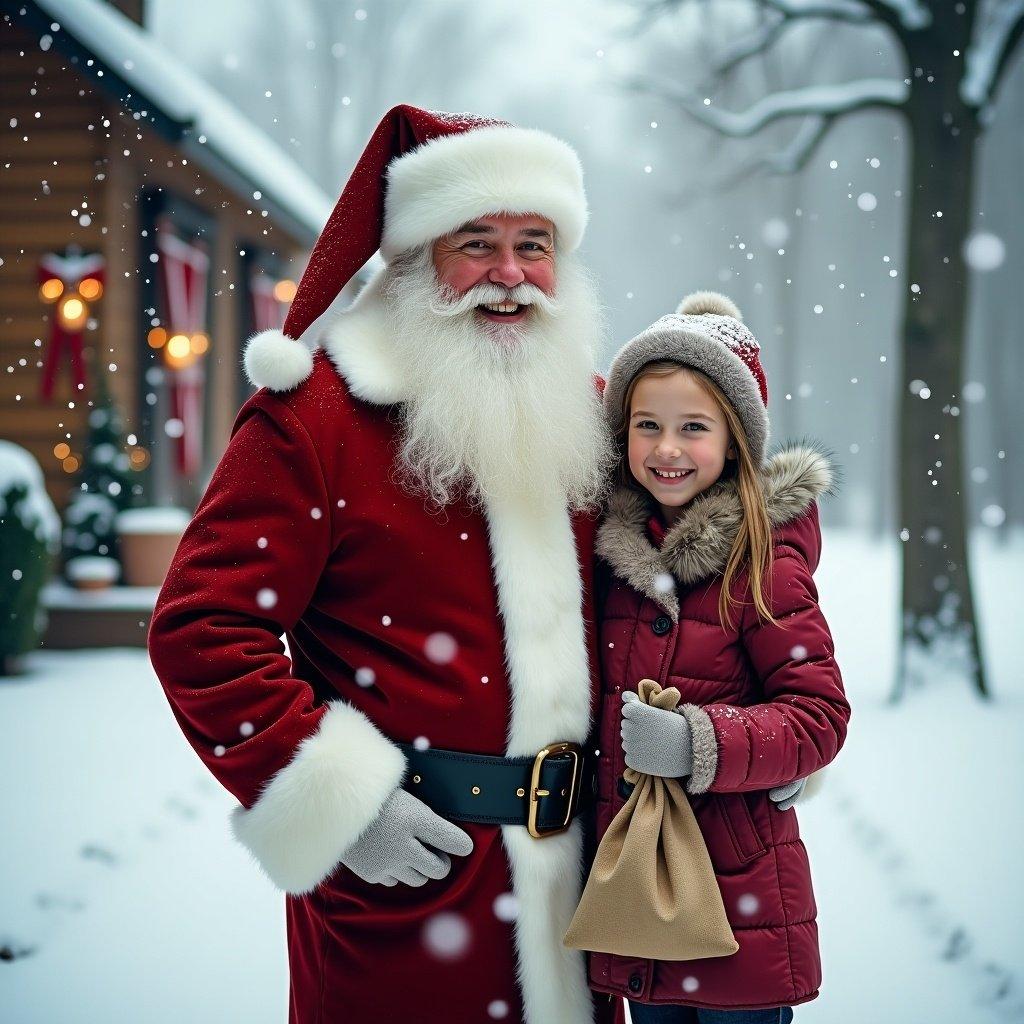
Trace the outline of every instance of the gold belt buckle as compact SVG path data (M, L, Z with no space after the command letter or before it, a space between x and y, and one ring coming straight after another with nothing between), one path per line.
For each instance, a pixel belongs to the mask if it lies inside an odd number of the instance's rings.
M536 838L542 838L564 832L569 828L579 799L583 761L581 744L564 741L551 744L545 747L536 755L532 770L530 790L527 827L530 835ZM537 818L540 798L550 795L549 791L540 788L540 777L543 764L547 757L565 753L571 754L573 758L573 772L565 819L560 826L538 831Z

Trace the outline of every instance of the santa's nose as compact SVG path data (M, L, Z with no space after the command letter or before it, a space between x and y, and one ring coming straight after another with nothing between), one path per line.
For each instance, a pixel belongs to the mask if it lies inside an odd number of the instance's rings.
M498 255L488 272L488 280L492 283L511 288L521 284L525 279L525 275L517 263L514 254Z

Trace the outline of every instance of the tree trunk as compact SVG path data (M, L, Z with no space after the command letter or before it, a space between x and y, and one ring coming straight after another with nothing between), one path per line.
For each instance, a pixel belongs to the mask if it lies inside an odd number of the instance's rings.
M937 23L916 50L908 49L912 89L907 111L912 147L912 161L902 379L899 413L899 489L902 550L902 641L894 700L938 668L962 672L979 694L988 695L975 615L969 561L963 457L963 405L960 397L963 375L969 269L963 260L963 245L971 226L976 145L980 132L972 111L964 107L956 93L960 75L947 56L958 43Z

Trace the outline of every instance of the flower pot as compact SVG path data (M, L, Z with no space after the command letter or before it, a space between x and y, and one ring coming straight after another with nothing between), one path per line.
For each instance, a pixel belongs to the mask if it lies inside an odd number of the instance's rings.
M116 583L120 572L119 564L115 559L95 556L79 556L68 561L65 567L65 576L76 589L86 591L94 591L107 589Z
M119 536L121 559L125 584L131 586L161 587L182 535L191 518L189 511L177 508L157 507L126 510L118 515L116 525Z

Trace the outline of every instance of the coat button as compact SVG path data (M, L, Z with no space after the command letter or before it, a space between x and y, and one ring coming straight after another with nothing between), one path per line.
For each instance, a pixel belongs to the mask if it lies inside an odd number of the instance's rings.
M635 994L640 992L643 987L643 980L641 974L635 973L630 976L628 983L629 991Z
M672 626L672 621L667 615L660 615L652 622L652 629L655 635L659 636L663 636L671 630Z

